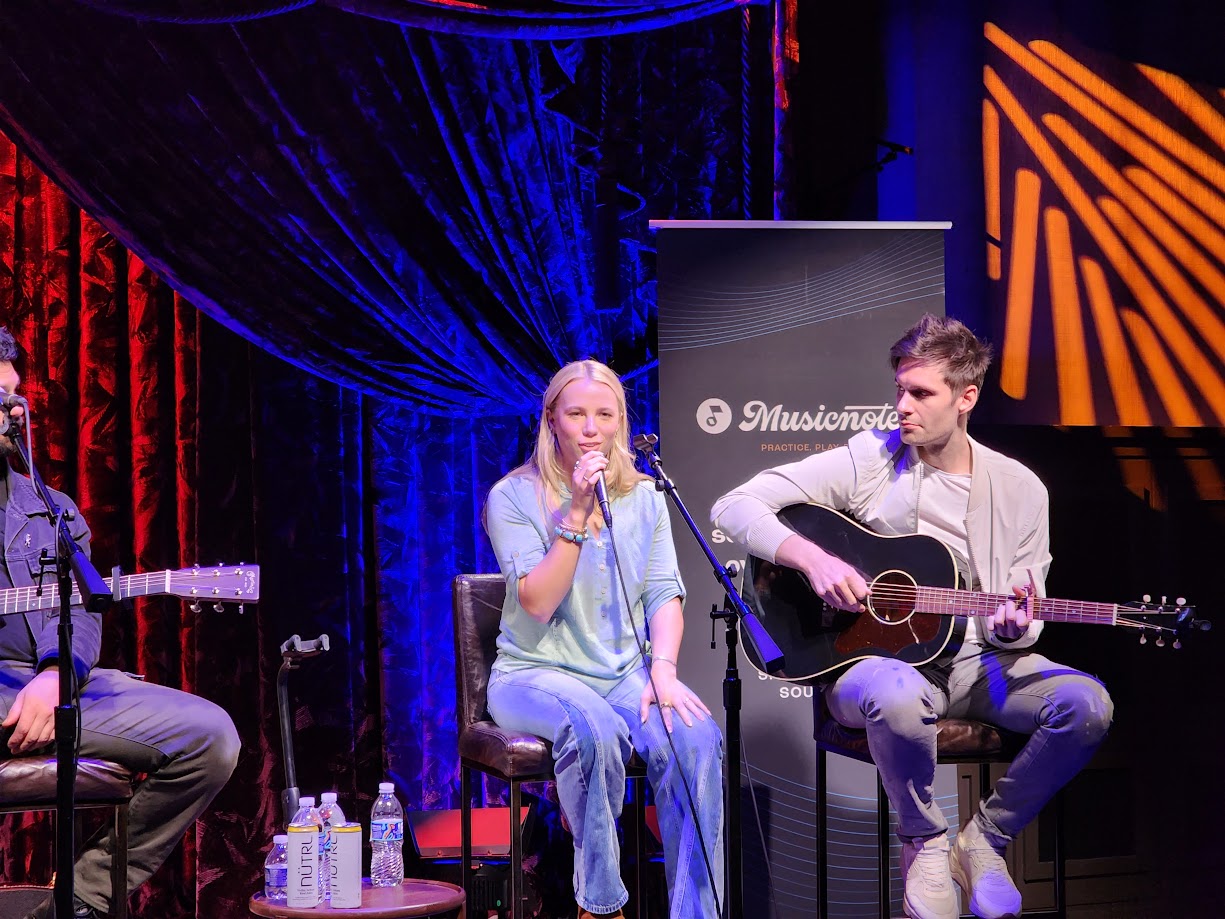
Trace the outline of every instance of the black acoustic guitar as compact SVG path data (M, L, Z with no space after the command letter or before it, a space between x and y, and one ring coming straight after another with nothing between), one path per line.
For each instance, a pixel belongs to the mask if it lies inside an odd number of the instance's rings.
M742 593L784 655L784 669L771 676L798 683L827 682L856 661L875 656L891 657L918 666L952 655L960 647L966 616L993 614L1000 604L1012 597L962 589L952 552L936 538L923 535L879 536L838 512L820 505L795 505L782 510L779 516L791 529L858 569L871 589L865 613L851 613L827 607L800 572L751 556L747 559ZM1116 604L1031 597L1024 601L1033 620L1127 626L1157 635L1157 645L1171 634L1176 646L1188 630L1209 628L1209 623L1194 619L1194 609L1180 600L1174 605L1148 603ZM751 664L763 673L762 659L746 633L745 650Z

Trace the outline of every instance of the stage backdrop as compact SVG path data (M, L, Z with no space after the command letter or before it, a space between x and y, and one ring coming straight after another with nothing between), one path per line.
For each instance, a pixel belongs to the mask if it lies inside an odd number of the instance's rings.
M944 233L948 223L656 221L658 247L661 455L683 498L724 564L744 554L708 522L710 507L718 497L764 468L795 461L842 444L858 430L897 427L887 349L925 310L944 315ZM815 751L812 739L812 688L775 680L755 671L742 653L745 900L757 915L811 917L815 909ZM875 916L877 891L875 770L845 758L830 757L830 917ZM726 654L719 627L719 649L711 651L708 611L722 596L695 541L675 513L673 522L681 567L689 591L681 676L720 716ZM936 784L940 803L954 825L957 803L954 770L942 767Z

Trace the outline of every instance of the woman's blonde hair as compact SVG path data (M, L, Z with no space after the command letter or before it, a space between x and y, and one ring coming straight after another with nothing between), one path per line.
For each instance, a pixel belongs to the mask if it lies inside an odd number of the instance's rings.
M572 469L563 469L559 461L559 448L550 421L560 394L569 383L584 379L608 386L615 396L619 415L617 430L609 450L609 463L605 472L605 482L610 497L619 497L630 493L637 483L649 478L636 470L629 444L629 427L625 390L617 375L605 364L592 360L582 360L565 365L551 379L542 398L542 408L535 448L529 460L508 475L535 477L547 507L555 511L560 505L562 489L569 491Z

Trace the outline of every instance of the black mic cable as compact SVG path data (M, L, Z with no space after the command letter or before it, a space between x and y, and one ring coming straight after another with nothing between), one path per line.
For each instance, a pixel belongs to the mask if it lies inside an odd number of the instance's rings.
M596 479L595 487L604 517L611 550L631 628L642 660L647 671L647 677L658 708L660 704L659 694L649 663L645 640L632 616L632 609L611 521L611 515L607 508L607 495L602 472ZM695 829L715 904L716 916L723 916L723 905L720 901L709 852L688 779L683 768L670 731L664 725L665 734L677 772L681 779L690 815ZM674 709L674 717L679 717L679 713Z

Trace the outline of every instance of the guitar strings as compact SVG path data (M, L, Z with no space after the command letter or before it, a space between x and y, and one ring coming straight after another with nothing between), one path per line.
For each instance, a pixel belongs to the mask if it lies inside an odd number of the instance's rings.
M871 588L870 601L894 602L908 606L916 613L940 615L991 615L997 606L1009 600L1026 600L1010 594L997 594L912 585L882 583ZM1101 602L1035 598L1032 618L1048 621L1092 623L1103 622L1119 624L1119 612L1176 615L1185 608L1169 609L1162 605L1153 605L1152 609L1125 607Z

